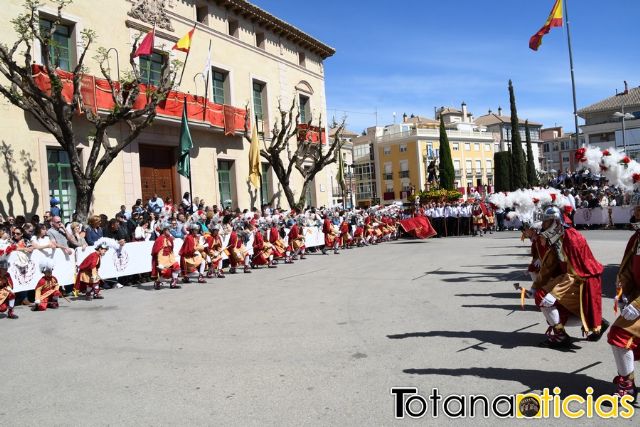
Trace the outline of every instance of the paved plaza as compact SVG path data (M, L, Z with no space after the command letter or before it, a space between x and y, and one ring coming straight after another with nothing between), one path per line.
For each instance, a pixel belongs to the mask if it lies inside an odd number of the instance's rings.
M512 283L530 284L526 273L529 249L516 232L504 232L485 237L397 241L326 256L311 254L308 260L270 270L232 276L203 285L189 283L180 290L153 290L151 284L106 291L104 301L62 301L60 309L37 314L20 307L18 321L0 319L4 369L0 425L367 425L416 424L415 420L394 420L392 386L414 386L426 395L436 386L442 394L512 394L558 386L563 394L582 393L590 385L596 393L613 392L614 361L605 338L596 344L582 340L578 327L569 328L569 334L579 338L573 350L566 352L537 347L546 329L542 315L529 304L523 312ZM585 234L597 257L606 267L603 283L605 317L613 321L614 278L630 231L589 231ZM494 425L499 419L478 419L473 424ZM428 414L421 424L440 424Z

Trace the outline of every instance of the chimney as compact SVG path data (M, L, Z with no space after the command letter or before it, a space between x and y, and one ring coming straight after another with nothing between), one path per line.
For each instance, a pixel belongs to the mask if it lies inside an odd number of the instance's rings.
M462 121L463 123L467 123L468 122L467 115L467 106L465 102L462 102L461 106L462 108Z
M490 108L488 111L488 115L491 115L492 114L492 110Z
M628 84L626 80L624 82L624 93L625 95L628 94Z
M499 105L498 110L498 116L502 116L502 109Z

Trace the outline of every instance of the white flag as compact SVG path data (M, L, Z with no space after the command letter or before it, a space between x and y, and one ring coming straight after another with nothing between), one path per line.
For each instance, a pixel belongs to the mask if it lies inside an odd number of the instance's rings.
M206 78L209 74L211 70L211 42L210 40L208 54L206 62L202 72L203 76Z

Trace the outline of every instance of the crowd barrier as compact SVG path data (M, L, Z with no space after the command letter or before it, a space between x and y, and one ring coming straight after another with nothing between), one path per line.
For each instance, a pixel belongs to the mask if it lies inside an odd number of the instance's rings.
M633 214L633 207L629 206L613 206L615 207L581 208L577 208L573 219L576 226L605 225L616 225L629 224L630 219Z
M69 285L74 283L78 265L91 253L96 250L92 247L88 247L84 249L78 248L71 254L67 254L61 249L51 249L35 250L29 253L14 251L9 255L9 273L13 281L14 292L20 292L34 289L42 275L40 271L40 262L47 258L53 260L55 267L54 274L62 285ZM154 241L126 243L120 250L109 249L102 259L99 271L100 278L110 279L132 275L148 273L151 271L151 251ZM303 231L307 248L324 245L324 233L318 227L304 227ZM174 239L174 253L179 261L179 251L183 243L183 239ZM253 235L246 244L249 254L253 253ZM229 234L223 238L223 245L228 244ZM285 243L289 240L285 237Z

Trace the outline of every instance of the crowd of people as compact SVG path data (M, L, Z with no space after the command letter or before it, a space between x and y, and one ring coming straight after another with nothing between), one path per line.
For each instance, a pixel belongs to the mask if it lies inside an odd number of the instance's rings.
M319 227L324 235L324 245L309 250L338 254L340 249L374 245L398 237L397 221L408 215L398 206L380 208L343 210L338 208L329 209L283 210L264 205L261 210L234 210L206 205L204 200L196 198L191 201L190 193L185 193L181 202L175 205L169 197L163 199L155 195L145 203L139 198L129 211L124 205L110 218L105 215L95 215L88 218L87 225L76 221L63 222L56 198L51 200L51 210L46 212L41 220L37 214L27 220L24 216L0 218L0 290L0 310L9 312L8 318L18 318L13 309L16 303L32 306L36 310L58 307L58 297L73 293L74 297L83 296L88 299L102 299L101 290L153 281L155 289L160 289L165 278L171 288L180 288L178 282L189 283L192 278L201 283L214 278L224 278L227 266L227 274L248 273L261 266L276 268L279 262L289 264L298 259L305 259L306 250L304 227ZM43 277L35 291L11 292L7 255L14 251L29 253L35 250L50 252L59 249L70 255L77 248L85 249L92 246L95 250L78 265L76 284L65 288L60 286L55 278L54 265L48 262L40 266ZM100 260L111 246L116 250L127 242L153 241L151 273L105 280L99 277ZM174 252L174 239L182 240L178 261Z

